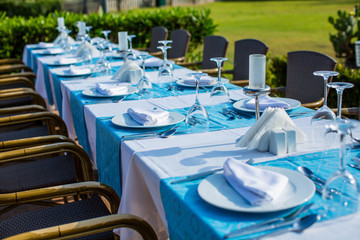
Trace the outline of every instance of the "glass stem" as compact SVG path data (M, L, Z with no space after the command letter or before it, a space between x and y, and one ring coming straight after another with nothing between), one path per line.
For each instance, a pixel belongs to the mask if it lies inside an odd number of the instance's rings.
M341 145L339 153L339 170L342 171L344 170L344 164L345 148L345 144L344 142L345 134L341 133L340 135L340 139Z
M324 76L324 102L323 106L327 106L327 87L328 77Z
M337 118L341 119L341 115L342 101L342 97L343 93L342 89L341 89L337 91L337 101L338 111Z
M218 81L220 84L221 80L221 63L218 63Z
M167 49L164 49L164 53L163 51L164 57L164 61L167 61Z
M130 50L132 53L132 40L129 40Z
M200 79L195 77L196 91L196 93L195 98L196 96L195 100L195 104L199 104L198 105L200 104L198 99L199 91L199 81Z
M142 62L143 76L145 76L145 58L143 58Z

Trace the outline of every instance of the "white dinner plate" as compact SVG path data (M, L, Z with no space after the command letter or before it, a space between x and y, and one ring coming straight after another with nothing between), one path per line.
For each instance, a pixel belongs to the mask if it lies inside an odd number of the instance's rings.
M103 95L98 92L95 87L84 89L82 92L83 95L90 97L97 97L104 98L115 97L126 96L131 94L137 91L137 88L134 86L129 86L125 86L128 88L126 93L122 94L110 95ZM114 87L115 86L123 85L124 84L114 83Z
M54 55L65 53L66 52L62 49L58 48L52 48L48 49L43 49L34 51L34 52L39 54Z
M70 59L68 62L64 63L60 63L58 58L54 57L54 59L50 59L45 62L47 65L52 66L63 66L70 65L78 63L82 62L81 61L81 59L77 58L71 58L71 62Z
M128 113L124 113L113 118L111 119L112 123L118 126L129 128L152 128L169 126L174 125L181 122L185 120L185 116L182 114L175 112L169 112L169 116L167 121L163 121L163 122L152 125L149 125L145 126L140 124L131 118L129 114Z
M274 212L288 209L303 204L311 199L315 192L315 186L312 181L300 173L287 169L276 167L267 167L262 168L283 174L289 178L289 184L279 198L274 201L258 206L252 206L237 192L229 185L222 173L215 174L208 177L201 182L198 187L198 192L201 198L210 204L224 209L241 212L260 213Z
M233 105L234 108L241 111L251 112L255 112L255 109L250 109L246 108L245 103L251 99L242 99L242 100L235 102ZM301 104L302 103L297 100L288 98L275 98L277 97L273 98L276 99L280 100L289 104L291 106L287 109L284 110L288 111L294 109L300 106ZM265 110L260 110L260 112L263 112Z
M52 73L53 72L59 76L66 77L85 76L92 74L92 72L88 73L72 73L69 68L54 68L56 69L52 69ZM93 65L88 67L90 69L92 69L94 66Z
M191 87L196 88L195 83L193 84L188 84L184 82L184 79L180 79L176 81L177 84L181 86L187 87ZM214 81L210 84L200 84L199 87L210 87L214 86L217 82L217 77L213 77ZM225 78L221 78L221 82L224 83L224 84L229 82L229 80Z

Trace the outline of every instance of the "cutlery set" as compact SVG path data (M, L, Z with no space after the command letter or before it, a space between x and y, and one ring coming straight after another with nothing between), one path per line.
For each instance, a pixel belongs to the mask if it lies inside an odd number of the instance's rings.
M347 165L355 169L360 170L360 154L359 154L352 159L355 163L356 164L349 164Z
M121 137L122 140L131 140L143 138L154 137L166 138L173 135L178 131L176 130L180 127L179 125L174 127L173 127L162 132L155 132L145 133L135 134L124 136Z
M86 104L106 103L118 103L122 101L127 97L125 96L120 96L122 97L117 97L113 99L99 100L90 101L90 100L88 101L83 102Z

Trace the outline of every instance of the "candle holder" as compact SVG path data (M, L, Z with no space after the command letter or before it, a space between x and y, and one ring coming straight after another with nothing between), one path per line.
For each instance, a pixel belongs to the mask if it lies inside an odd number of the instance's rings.
M259 98L266 95L270 94L271 90L269 86L265 85L265 87L260 89L255 89L249 88L249 86L244 87L243 90L245 94L245 95L250 96L254 98L255 98L255 112L256 120L258 120L260 116L259 105Z
M117 52L123 55L124 64L127 60L127 55L131 52L128 48L128 50L117 50Z

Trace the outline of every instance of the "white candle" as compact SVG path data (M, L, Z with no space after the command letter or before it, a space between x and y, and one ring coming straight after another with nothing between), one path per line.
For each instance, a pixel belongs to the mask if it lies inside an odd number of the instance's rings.
M79 21L78 23L78 27L79 31L78 34L80 35L84 35L86 34L85 30L86 26L86 23L82 21Z
M261 54L253 54L249 56L249 88L252 89L261 89L265 88L265 84L266 64L266 56Z
M63 17L59 17L58 19L57 17L58 27L60 28L64 28L65 26L64 22L64 18Z
M128 45L127 32L118 32L118 38L119 50L122 51L127 51L128 49Z

